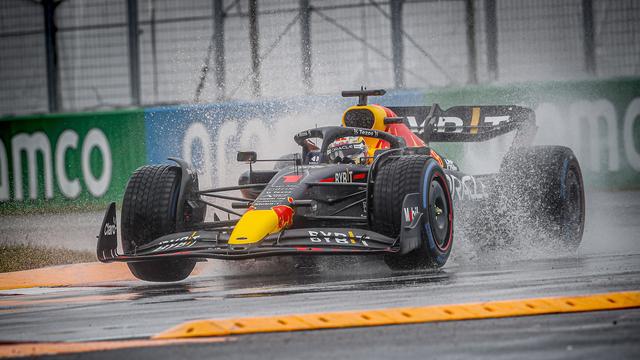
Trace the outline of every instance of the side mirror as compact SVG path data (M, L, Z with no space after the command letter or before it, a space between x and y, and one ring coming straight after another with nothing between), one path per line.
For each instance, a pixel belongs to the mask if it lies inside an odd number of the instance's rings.
M244 152L241 151L237 153L237 160L238 162L242 162L255 163L257 160L257 153L253 151L250 151Z

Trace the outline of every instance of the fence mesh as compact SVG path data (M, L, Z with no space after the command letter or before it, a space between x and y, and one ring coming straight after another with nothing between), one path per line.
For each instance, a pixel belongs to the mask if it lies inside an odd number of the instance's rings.
M605 77L616 76L635 75L640 74L640 2L633 0L619 0L615 1L599 1L594 4L594 12L596 31L596 62L598 69L598 74Z
M584 66L583 33L581 0L565 0L561 1L551 0L502 0L497 3L498 17L498 29L499 78L505 81L546 80L557 80L582 78L587 75Z
M0 114L8 114L28 112L44 112L47 108L45 41L42 34L44 30L43 13L42 7L35 3L22 0L4 0L0 4Z
M223 0L224 90L218 88L213 67L214 0L64 0L55 11L60 111L74 111L136 105L132 97L132 85L139 80L142 105L193 102L200 87L199 100L208 102L222 99L245 99L254 97L250 35L249 0ZM594 77L638 76L640 69L640 2L633 0L592 0L593 7L595 75L587 69L583 0L473 0L474 36L476 67L472 67L467 20L468 0L403 0L402 4L401 31L403 61L400 65L406 87L415 88L465 84L473 80L474 71L479 83L579 79ZM311 94L334 94L341 89L361 86L391 88L395 86L392 0L310 0ZM0 114L47 112L50 105L47 89L48 79L44 3L51 0L2 0L0 7ZM264 97L288 97L306 93L303 71L301 0L257 0L257 13L260 95ZM137 81L130 70L128 7L137 3L140 75ZM491 15L486 5L495 1L497 32L497 73L494 77L488 70L490 56L487 22Z
M187 3L169 0L139 0L138 5L140 30L141 94L143 104L173 103L193 101L195 91L211 37L213 26L212 14L213 10L211 0L192 0Z
M130 104L127 32L127 23L126 2L105 0L94 0L90 1L63 1L56 11L56 20L58 28L58 52L62 108L67 109L95 109Z
M404 8L405 55L407 68L414 73L406 76L408 86L419 87L438 85L437 86L465 83L468 78L468 62L465 5L465 1L447 1L445 2L421 2L407 3ZM429 20L425 22L425 16L428 16ZM408 39L408 35L415 43Z

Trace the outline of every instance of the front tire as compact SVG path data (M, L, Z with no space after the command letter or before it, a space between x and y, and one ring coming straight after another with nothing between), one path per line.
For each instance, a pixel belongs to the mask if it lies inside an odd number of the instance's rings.
M159 237L175 232L176 224L178 199L180 188L181 173L179 167L166 165L147 165L137 169L131 177L126 187L122 208L122 231L123 249L125 253L132 253L136 247L142 246ZM151 261L131 262L127 264L132 273L136 278L147 281L160 282L170 282L182 280L189 276L196 264L195 260L189 259L164 259Z
M378 170L373 189L372 230L391 237L398 237L400 233L403 213L403 202L406 195L412 193L420 193L420 210L423 215L420 232L421 236L419 247L405 255L388 255L384 258L386 263L390 268L398 270L425 268L438 268L444 266L451 252L453 237L453 211L451 198L445 176L442 169L435 159L422 155L411 155L391 158L383 160Z

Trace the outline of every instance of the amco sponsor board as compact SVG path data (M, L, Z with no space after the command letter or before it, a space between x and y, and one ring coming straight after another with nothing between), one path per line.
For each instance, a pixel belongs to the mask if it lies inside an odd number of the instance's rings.
M233 102L220 104L150 108L145 110L145 114L149 159L150 163L167 163L167 157L181 157L198 169L201 188L212 186L237 184L238 176L249 168L244 164L239 164L236 160L237 151L257 151L259 159L272 159L301 150L293 140L294 135L302 130L319 126L340 125L342 113L347 107L358 102L355 98L345 99L333 96L315 96L283 101ZM403 106L422 103L424 97L422 92L407 91L390 93L381 99L371 97L369 102L377 102L387 105ZM256 168L273 168L273 163L257 163Z
M526 106L535 110L538 128L534 144L563 145L572 148L579 159L585 180L591 186L616 189L640 188L640 78L629 79L540 83L503 86L475 86L462 88L427 91L425 98L426 103L440 103L443 108L463 104L509 104ZM505 136L483 144L465 143L464 158L459 160L464 168L474 172L490 172L498 170L500 159L513 137Z
M139 166L147 162L144 140L143 112L138 110L87 114L61 114L2 119L0 125L0 209L4 212L20 209L58 207L71 207L84 208L92 204L103 204L121 198L129 175Z

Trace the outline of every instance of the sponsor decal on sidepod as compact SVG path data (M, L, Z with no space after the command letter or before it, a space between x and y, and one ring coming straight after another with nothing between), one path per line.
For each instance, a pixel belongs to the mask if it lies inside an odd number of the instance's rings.
M353 180L353 172L349 170L346 170L341 172L335 173L335 182L340 183L345 183L352 182Z

